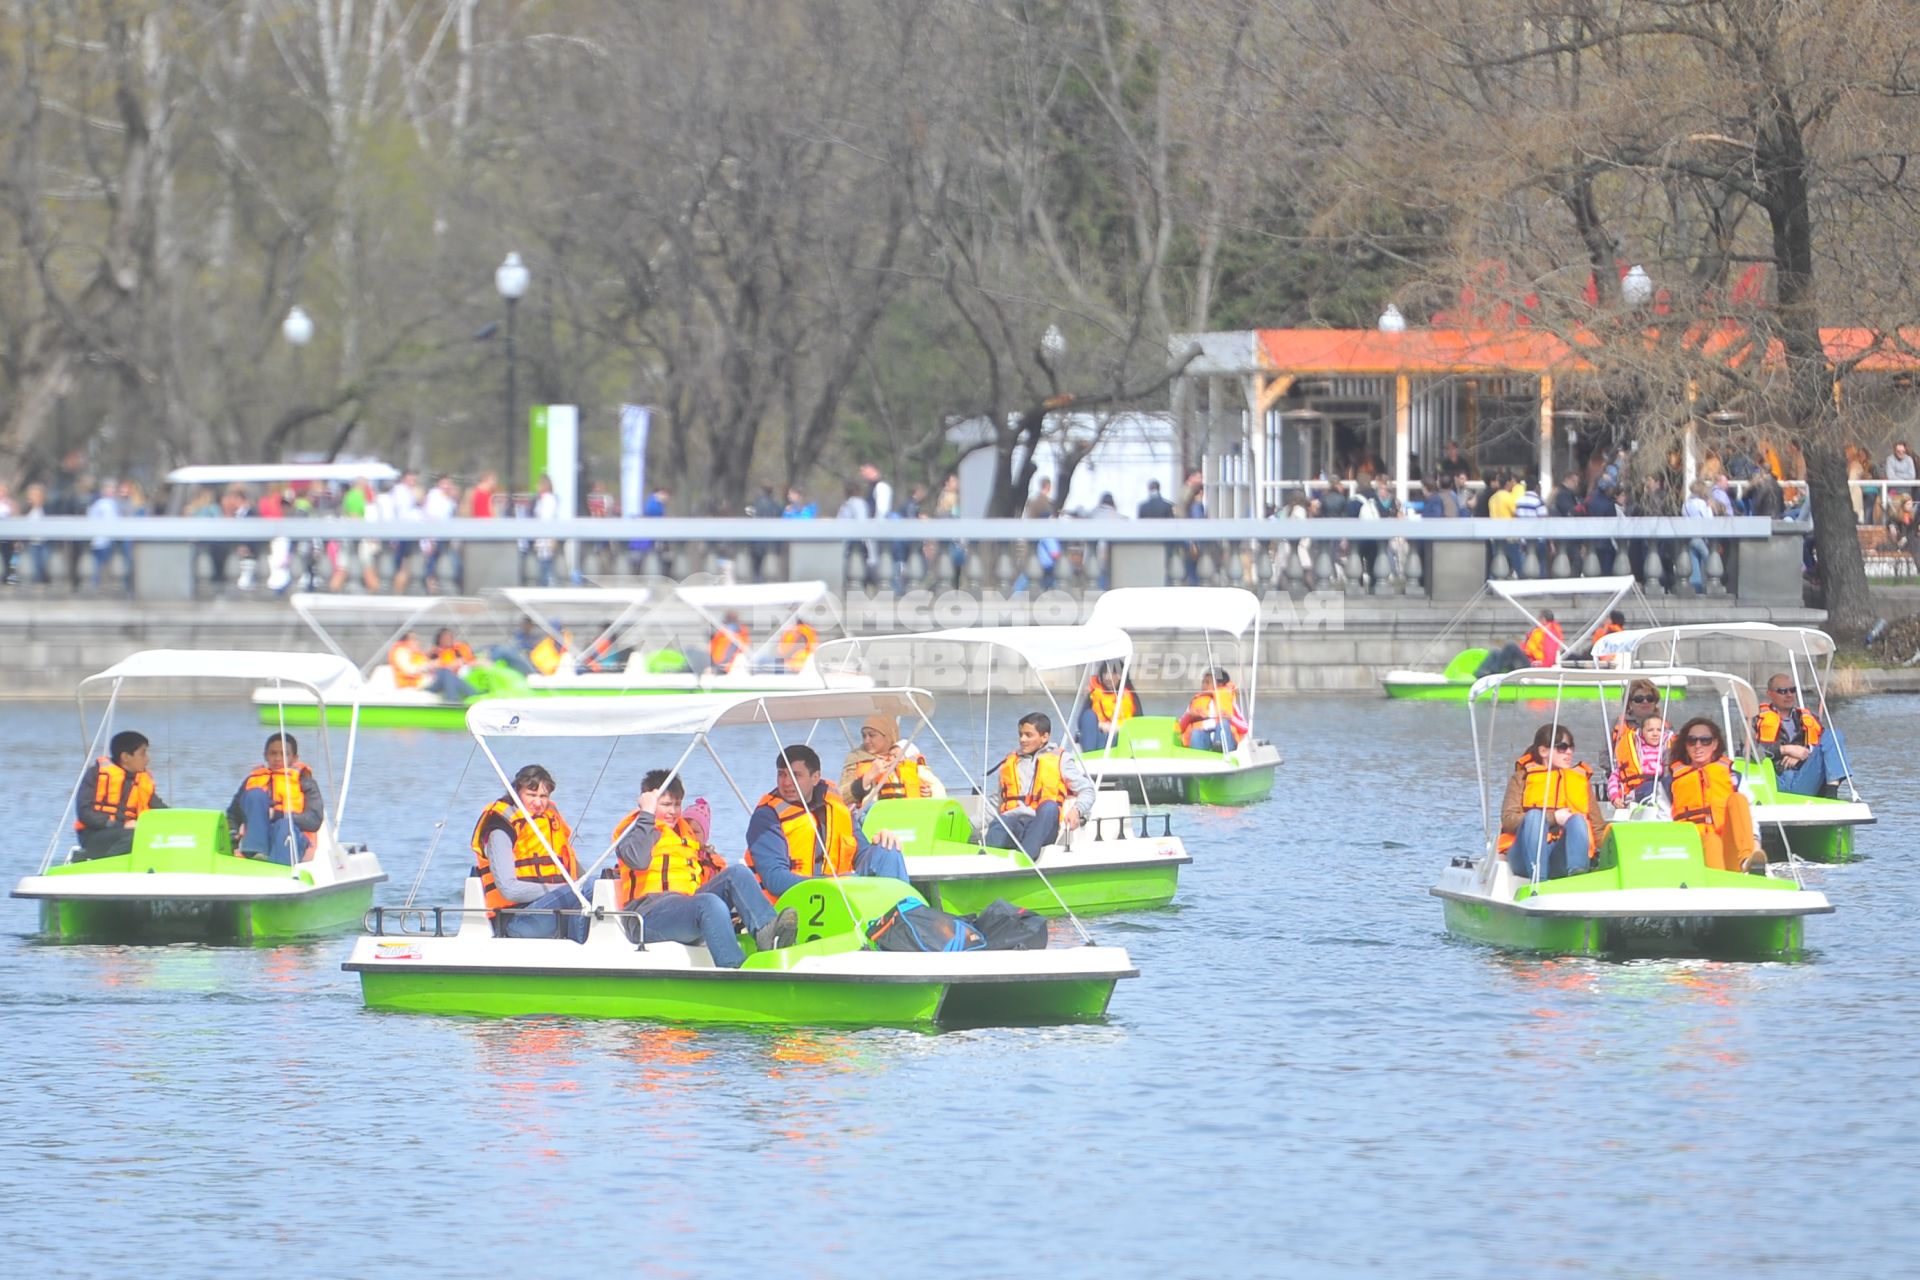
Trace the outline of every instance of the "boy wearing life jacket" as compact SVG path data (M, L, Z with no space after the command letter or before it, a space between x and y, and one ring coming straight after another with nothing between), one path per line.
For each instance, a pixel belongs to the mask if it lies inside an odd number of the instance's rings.
M289 864L312 857L313 835L324 821L324 799L310 768L298 760L296 739L291 734L275 733L266 740L263 765L255 767L242 782L227 811L229 823L239 829L238 851L246 856Z
M801 744L785 747L776 757L775 790L762 797L748 820L746 862L773 899L804 879L830 876L879 876L907 881L907 869L896 834L884 832L878 841L868 840L835 788L823 779L818 755L811 747Z
M1798 705L1797 690L1791 675L1779 672L1768 680L1766 690L1768 701L1753 718L1754 738L1763 753L1774 762L1778 789L1797 795L1815 796L1846 781L1848 773L1844 749L1837 729L1824 726L1814 713Z
M1105 748L1111 738L1117 735L1119 725L1142 714L1138 695L1129 682L1122 686L1121 669L1117 664L1106 663L1090 678L1086 703L1080 710L1077 723L1078 741L1084 749Z
M979 843L992 848L1019 849L1034 859L1063 833L1075 831L1091 813L1096 790L1077 758L1050 747L1051 721L1044 713L1035 712L1022 717L1018 723L1018 747L1001 761L991 799L995 812L989 816Z
M707 810L703 800L691 810L683 810L684 786L666 770L657 768L644 776L637 809L622 819L615 832L615 852L620 864L620 910L637 912L641 919L639 941L660 940L705 945L716 968L738 969L746 958L732 923L735 913L761 952L791 945L798 933L798 914L790 908L776 915L750 869L731 865L708 844Z
M1529 750L1517 760L1501 805L1501 834L1496 846L1506 857L1513 876L1523 879L1554 879L1589 871L1592 852L1600 846L1606 830L1592 804L1591 770L1573 759L1574 738L1567 726L1549 723L1539 726Z
M1201 691L1194 697L1177 722L1184 744L1190 748L1203 750L1232 751L1251 727L1238 703L1237 692L1228 673L1223 668L1216 668L1203 675Z
M841 793L853 809L860 810L871 800L897 798L925 798L934 795L933 776L922 753L910 744L899 741L898 719L892 715L874 714L862 722L860 747L849 753L844 763L840 783Z
M157 794L148 767L150 763L150 740L136 731L117 732L110 741L108 755L91 763L83 774L77 792L74 830L80 850L76 861L129 853L133 843L133 830L141 812L168 807Z
M1655 815L1659 820L1690 821L1698 827L1706 866L1713 869L1765 873L1766 857L1756 844L1754 819L1747 796L1738 790L1739 781L1732 770L1719 727L1706 716L1689 719L1675 735L1666 773L1661 778L1655 796Z
M550 772L540 765L526 765L515 774L509 794L489 804L479 817L470 844L481 879L486 906L498 936L514 938L566 938L584 943L588 924L585 914L556 916L557 909L581 912L591 903L591 885L575 883L581 873L571 840L571 828L550 801L556 785Z

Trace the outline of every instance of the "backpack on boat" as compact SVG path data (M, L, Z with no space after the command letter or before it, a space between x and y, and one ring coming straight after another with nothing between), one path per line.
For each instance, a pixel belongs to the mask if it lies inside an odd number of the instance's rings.
M979 929L965 919L923 904L912 898L902 901L868 926L867 937L877 950L901 952L954 952L986 949L987 943Z
M1016 906L1004 900L996 900L970 919L984 938L986 948L992 950L1015 950L1046 949L1049 933L1047 920L1031 910Z

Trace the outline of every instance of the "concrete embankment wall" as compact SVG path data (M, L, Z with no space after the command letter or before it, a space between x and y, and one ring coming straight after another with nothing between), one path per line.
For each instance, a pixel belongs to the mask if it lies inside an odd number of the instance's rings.
M150 648L315 650L321 646L284 602L228 599L189 604L134 604L103 600L47 600L11 593L0 599L0 697L70 697L78 681L137 651ZM1485 600L1466 614L1419 600L1331 596L1269 600L1263 625L1259 686L1264 690L1379 696L1381 675L1399 666L1437 669L1462 647L1518 640L1527 625L1510 605ZM1209 652L1195 639L1143 642L1137 662L1141 690L1193 688L1197 668L1208 656L1232 668L1240 665L1230 650ZM1753 620L1818 626L1822 615L1805 609L1738 607L1726 601L1674 597L1652 602L1659 620L1669 622ZM672 642L692 657L705 653L708 631L695 616L662 615L647 641ZM1699 658L1745 675L1764 677L1769 658L1757 646L1725 645ZM941 655L930 655L907 674L932 688L953 689L978 680ZM387 628L365 626L340 632L343 647L357 659L372 651L388 633ZM505 639L513 623L504 616L490 625L467 624L464 634L479 647ZM881 610L853 609L856 630L869 635L893 629ZM1011 610L978 621L1024 621ZM1030 620L1063 621L1058 609ZM1573 610L1561 608L1562 623L1571 623ZM1642 610L1632 609L1630 621L1643 623ZM916 629L947 622L918 620ZM430 640L433 621L421 625Z

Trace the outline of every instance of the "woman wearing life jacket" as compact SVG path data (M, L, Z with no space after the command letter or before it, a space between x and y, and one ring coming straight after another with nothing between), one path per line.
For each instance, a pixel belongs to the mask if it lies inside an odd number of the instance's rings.
M721 627L711 636L709 648L710 670L715 673L728 673L738 668L743 669L750 660L751 641L750 632L736 611L727 611L724 616Z
M1637 727L1625 726L1616 741L1613 765L1607 779L1607 793L1610 804L1622 807L1651 799L1671 745L1665 722L1657 713L1643 718Z
M575 886L580 867L572 846L571 829L550 800L556 783L543 765L527 765L515 773L511 793L489 804L479 816L470 844L480 876L487 909L498 936L516 938L566 938L584 943L589 919L579 912L592 901L590 885ZM577 914L555 916L561 908Z
M141 812L168 807L158 796L148 768L150 761L150 741L138 731L126 730L115 734L110 741L108 755L90 764L82 776L77 792L74 830L79 848L75 861L126 854L132 851L134 829Z
M1076 724L1078 742L1087 750L1104 749L1121 724L1142 714L1139 698L1130 680L1122 685L1120 665L1106 662L1090 679L1085 704L1080 710Z
M1656 818L1692 822L1699 830L1706 865L1717 870L1766 872L1765 854L1757 848L1754 819L1746 796L1739 792L1719 727L1709 718L1697 717L1686 721L1674 738L1667 772L1660 780L1656 796Z
M230 824L240 829L236 847L242 854L287 864L312 857L313 835L324 821L324 799L310 768L298 760L296 739L291 734L275 733L266 740L263 765L255 767L242 782L227 811Z
M708 843L708 810L703 800L683 812L684 785L663 768L645 774L637 809L616 825L615 852L620 864L619 909L638 913L640 928L628 930L639 942L664 941L705 945L716 968L738 969L746 958L732 922L736 912L759 952L791 945L798 932L798 915L792 908L776 914L749 868L729 865Z
M871 799L926 798L936 794L933 776L922 753L910 744L900 742L897 717L876 713L862 722L860 746L846 757L838 788L852 809L862 809Z
M1502 803L1500 837L1496 847L1505 854L1514 877L1525 879L1555 879L1589 870L1592 856L1604 837L1605 827L1592 806L1591 770L1573 759L1574 738L1567 726L1540 725L1528 751L1517 760Z

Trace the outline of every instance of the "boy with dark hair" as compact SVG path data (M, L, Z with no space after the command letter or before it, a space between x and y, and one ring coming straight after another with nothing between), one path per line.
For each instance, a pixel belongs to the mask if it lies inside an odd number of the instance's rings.
M989 817L980 843L993 848L1018 848L1036 860L1043 848L1063 833L1071 833L1090 815L1096 790L1077 759L1050 747L1051 721L1044 713L1036 712L1023 716L1018 723L1018 747L1001 761L992 798L996 812Z
M313 835L324 822L324 799L310 768L298 759L296 738L284 732L271 735L264 745L264 764L256 767L246 776L227 810L229 823L239 829L237 851L246 856L265 859L289 865L312 856Z
M704 801L691 810L683 809L684 786L664 768L646 773L636 808L615 827L615 851L620 863L620 908L640 915L639 941L656 940L705 945L716 967L738 969L745 959L732 922L735 913L761 952L791 945L798 933L798 915L791 908L776 915L750 870L731 865L709 845Z
M125 730L115 734L109 744L109 754L91 763L82 776L76 797L75 830L80 851L76 861L130 853L133 842L133 830L140 814L147 810L168 807L157 794L148 768L150 761L150 741L137 731Z

